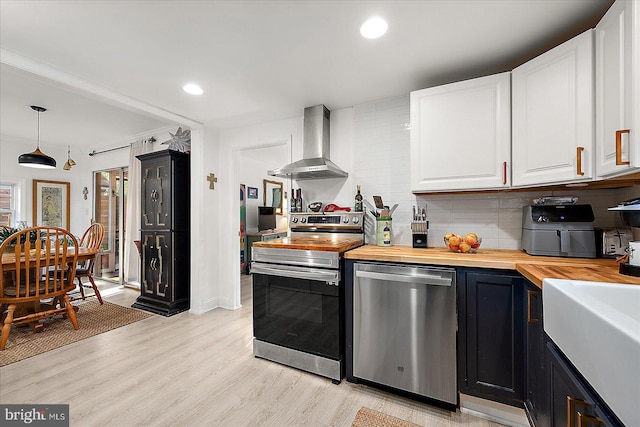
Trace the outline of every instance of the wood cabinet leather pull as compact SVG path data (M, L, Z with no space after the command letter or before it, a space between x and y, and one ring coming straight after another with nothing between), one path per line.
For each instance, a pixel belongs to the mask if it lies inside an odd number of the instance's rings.
M567 426L575 426L575 421L576 406L579 406L587 410L588 405L585 401L567 396Z
M622 161L622 134L631 132L630 131L630 129L625 129L621 130L617 130L616 133L616 165L628 165L631 163L628 161Z
M576 157L577 158L576 167L577 171L577 175L584 176L584 172L582 169L582 152L584 151L584 147L578 147L576 148L577 152Z
M507 161L503 162L503 185L506 185L507 183Z
M581 427L586 427L589 425L604 425L603 421L599 418L597 417L593 417L585 415L580 412L578 412L578 426Z

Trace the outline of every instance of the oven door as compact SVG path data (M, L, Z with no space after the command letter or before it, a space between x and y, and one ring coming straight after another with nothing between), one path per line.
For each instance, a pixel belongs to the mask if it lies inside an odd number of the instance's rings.
M256 339L277 345L336 360L341 360L343 352L343 285L340 279L340 271L254 262L251 271L253 278L253 303L254 335Z

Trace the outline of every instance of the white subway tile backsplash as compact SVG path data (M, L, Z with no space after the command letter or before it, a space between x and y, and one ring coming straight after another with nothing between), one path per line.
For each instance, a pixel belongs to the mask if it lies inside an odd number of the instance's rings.
M397 107L403 108L409 111L409 94L403 96L391 98L384 100L378 101L373 103L376 111L379 111L387 109L393 109Z

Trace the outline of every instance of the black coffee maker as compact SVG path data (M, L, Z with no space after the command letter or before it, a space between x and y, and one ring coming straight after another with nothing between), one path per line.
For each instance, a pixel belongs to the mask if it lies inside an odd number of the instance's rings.
M618 211L623 224L630 227L640 227L640 198L636 198L621 203L617 206L609 209L611 211ZM621 262L619 269L619 273L632 276L640 277L640 266L631 265L629 262Z

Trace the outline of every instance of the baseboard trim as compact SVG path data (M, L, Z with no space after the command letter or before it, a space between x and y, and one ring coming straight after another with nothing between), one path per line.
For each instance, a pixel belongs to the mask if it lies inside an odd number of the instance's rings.
M476 397L467 395L460 393L460 411L481 418L496 422L505 425L515 427L529 427L529 423L524 409L522 409Z

